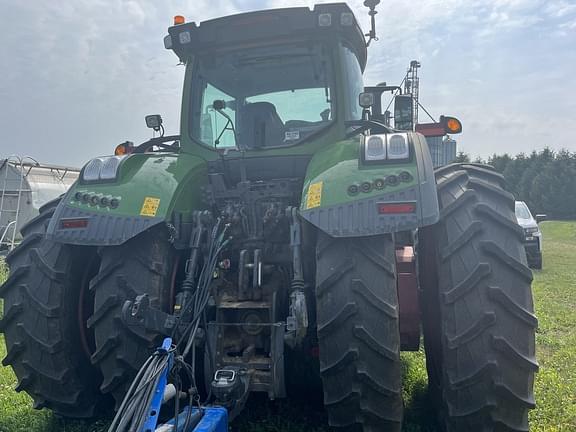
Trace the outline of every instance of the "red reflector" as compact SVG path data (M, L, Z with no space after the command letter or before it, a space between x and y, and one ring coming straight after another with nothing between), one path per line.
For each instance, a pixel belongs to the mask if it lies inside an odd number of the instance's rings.
M315 358L319 358L319 348L318 346L314 346L310 348L310 353L311 357Z
M88 226L89 219L85 218L80 218L76 219L61 219L60 222L61 229L87 228L86 227Z
M378 203L378 214L394 214L411 213L415 213L416 209L416 203Z
M421 124L416 124L415 131L420 133L427 137L431 137L442 136L446 135L446 131L441 123L425 123Z

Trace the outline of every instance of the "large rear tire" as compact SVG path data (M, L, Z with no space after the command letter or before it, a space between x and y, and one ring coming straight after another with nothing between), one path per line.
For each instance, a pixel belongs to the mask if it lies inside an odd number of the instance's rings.
M538 270L542 270L543 266L543 260L542 253L540 250L536 255L535 259L534 257L531 263L529 260L529 267Z
M93 364L98 365L104 377L101 390L105 394L111 393L115 398L117 408L122 401L129 386L141 366L149 356L162 343L162 337L157 334L148 334L144 337L139 336L124 325L121 318L122 307L126 300L133 300L139 295L148 293L151 307L168 311L173 294L172 290L174 274L173 270L176 263L176 252L168 240L168 233L159 226L143 233L119 246L102 248L100 252L101 256L101 264L99 274L91 281L90 288L94 294L95 302L94 313L88 321L88 326L94 330L96 346L96 350L92 357Z
M87 354L82 347L81 327L84 323L79 322L79 301L83 281L89 268L87 264L95 252L49 241L45 239L47 225L58 203L53 201L42 208L39 215L22 228L23 242L6 257L10 270L10 277L0 288L0 295L4 300L4 314L0 324L0 331L4 332L7 352L2 365L11 365L18 379L17 391L25 391L34 399L34 408L40 409L45 407L62 416L74 418L87 418L98 414L98 408L103 399L98 389L101 379L99 372L92 367Z
M469 164L459 165L454 164L437 170L436 177L441 214L440 224L421 230L420 240L421 282L423 290L423 312L425 341L430 387L437 395L436 401L441 401L442 424L447 431L528 431L528 410L534 407L533 382L538 366L535 357L535 332L537 320L533 313L531 289L532 274L528 268L522 242L524 233L515 221L513 196L504 190L504 178L489 167Z
M399 355L400 347L394 244L391 235L365 238L335 239L320 233L317 244L317 318L321 376L323 382L324 402L328 412L330 425L349 429L355 426L364 432L379 431L400 431L403 413L402 392L402 369Z

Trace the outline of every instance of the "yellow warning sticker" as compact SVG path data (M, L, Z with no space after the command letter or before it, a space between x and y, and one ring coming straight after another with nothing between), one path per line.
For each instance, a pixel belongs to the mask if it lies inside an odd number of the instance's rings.
M156 216L157 211L159 207L160 202L160 198L149 197L145 197L140 213L141 216L149 216L153 217Z
M307 209L315 208L320 206L321 202L323 183L322 181L310 184L307 195L306 206Z

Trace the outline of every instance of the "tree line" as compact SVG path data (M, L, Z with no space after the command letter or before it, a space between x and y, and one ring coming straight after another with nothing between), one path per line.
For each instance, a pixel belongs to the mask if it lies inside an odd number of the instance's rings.
M526 201L533 214L544 213L550 218L557 219L576 219L576 153L565 150L556 151L546 148L539 152L534 151L528 155L523 153L513 156L508 154L500 155L494 154L486 160L479 158L473 162L486 163L491 165L499 172L503 174L507 182L508 190L513 193L517 200ZM470 162L470 157L464 153L458 153L457 162Z

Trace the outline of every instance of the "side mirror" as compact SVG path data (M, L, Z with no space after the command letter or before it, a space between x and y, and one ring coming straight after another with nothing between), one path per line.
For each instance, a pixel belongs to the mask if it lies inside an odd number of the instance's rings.
M159 114L156 114L152 115L146 115L145 120L147 127L152 129L157 132L161 131L162 125L162 118Z
M535 218L537 223L539 223L546 220L547 219L547 215L545 214L537 214Z
M394 119L395 129L413 131L413 100L412 96L408 95L397 95L394 100Z
M223 100L214 100L212 106L213 109L217 111L218 111L222 110L226 108L226 102Z
M210 107L215 110L218 111L226 109L229 109L236 112L239 104L236 100L214 100L211 106Z

